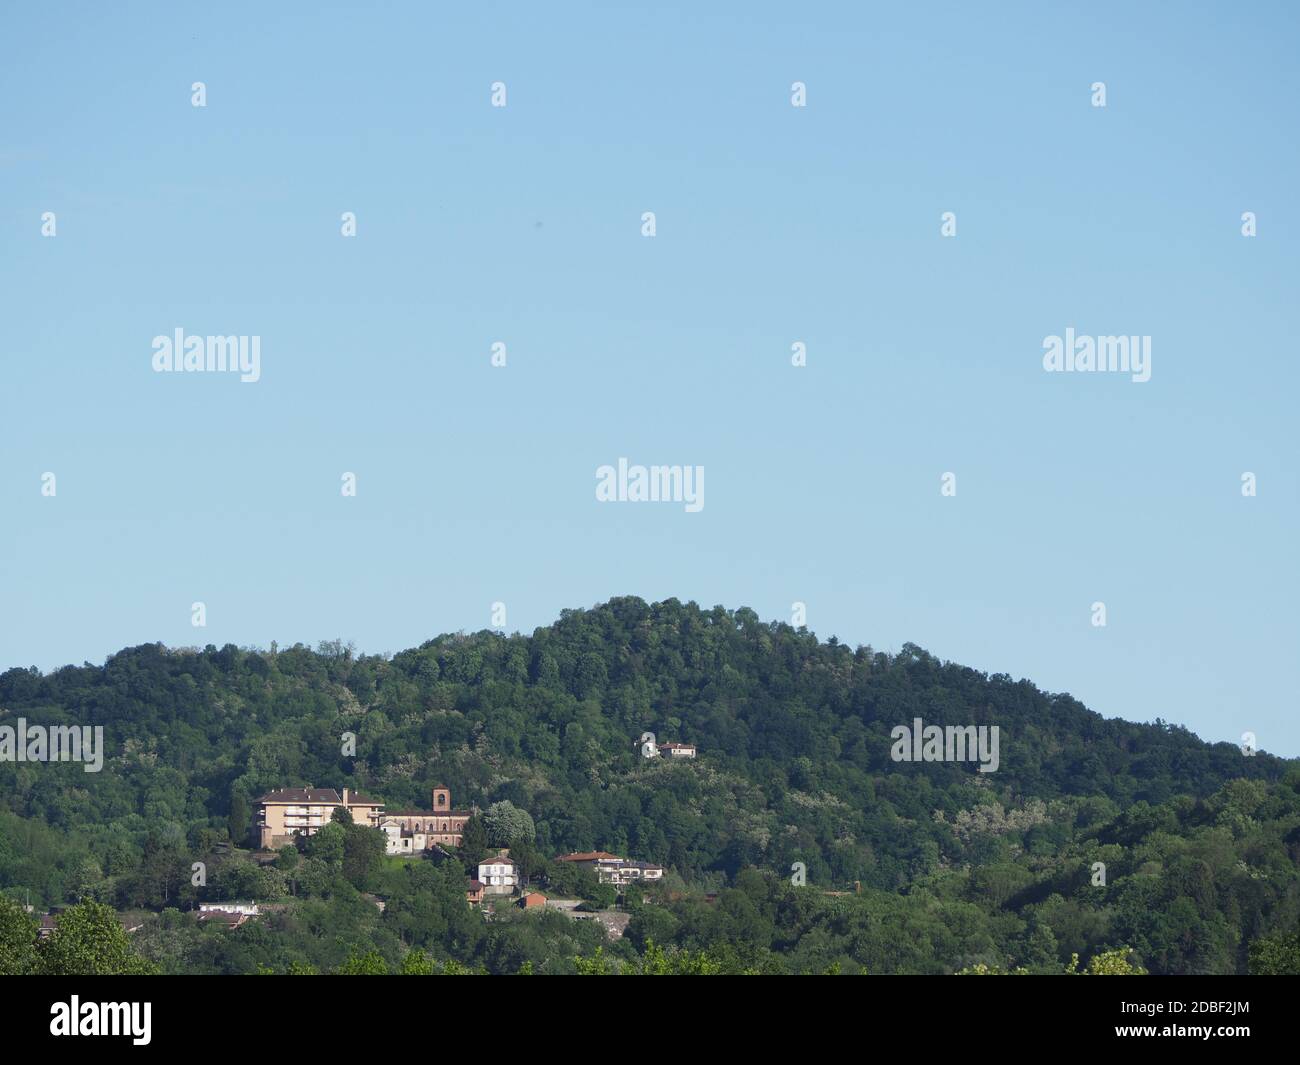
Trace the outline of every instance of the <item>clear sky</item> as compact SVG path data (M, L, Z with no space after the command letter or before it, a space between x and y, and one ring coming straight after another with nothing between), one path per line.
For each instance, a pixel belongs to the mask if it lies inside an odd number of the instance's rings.
M784 621L801 601L817 634L894 651L909 640L942 657L1072 694L1106 716L1177 721L1216 741L1254 731L1263 750L1300 755L1296 308L1300 227L1300 17L1294 4L799 4L744 2L706 13L701 4L384 3L370 13L328 4L6 4L0 31L0 667L91 662L136 643L263 645L341 637L370 652L394 652L446 631L487 629L497 600L514 632L619 594L745 607ZM152 339L175 331L261 337L261 378L152 371ZM1066 332L1151 336L1152 377L1044 372L1043 339ZM596 468L618 462L704 466L705 506L597 502ZM191 626L193 602L206 604L206 629ZM941 236L942 213L956 213L957 236ZM793 82L807 84L806 107L791 106ZM341 495L342 473L357 474L357 496ZM793 343L807 344L807 366L791 366Z

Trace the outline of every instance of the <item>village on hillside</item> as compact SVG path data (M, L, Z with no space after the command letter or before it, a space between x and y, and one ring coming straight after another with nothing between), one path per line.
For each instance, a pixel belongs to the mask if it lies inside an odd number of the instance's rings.
M459 849L473 811L454 808L449 788L435 787L432 791L430 809L385 809L383 802L344 788L341 793L330 788L285 788L266 793L256 801L254 835L261 854L272 856L283 846L296 844L297 837L309 838L334 820L338 811L345 811L353 824L371 827L384 834L386 856L452 858L446 848ZM626 915L583 910L581 899L550 895L532 887L507 848L498 848L477 863L475 875L466 878L465 891L467 903L493 913L498 906L511 904L527 910L542 906L557 909L574 919L597 919L614 939L622 934ZM602 851L561 854L552 859L593 873L600 884L612 886L616 898L635 886L662 880L664 867ZM232 915L246 918L258 915L255 910L233 909Z
M251 859L263 867L273 864L286 847L301 849L324 828L338 821L375 829L383 836L383 854L390 859L462 860L466 826L479 810L455 808L450 789L440 786L431 788L429 809L401 808L387 809L383 801L353 790L306 786L275 788L255 799L250 833ZM466 903L491 920L506 906L528 911L549 908L573 920L591 920L601 925L610 939L621 938L630 918L623 903L630 892L664 880L664 866L599 850L554 855L548 861L587 875L586 883L600 886L599 901L581 897L572 883L554 883L555 876L529 875L506 847L490 847L485 855L467 868L464 887ZM193 917L198 923L229 931L288 907L288 902L248 898L199 901ZM697 753L695 745L670 741L659 744L653 733L644 733L634 746L643 759L693 760ZM47 938L57 926L60 907L38 915L40 938ZM118 922L129 934L139 930L147 913L118 912ZM381 911L384 899L368 896Z

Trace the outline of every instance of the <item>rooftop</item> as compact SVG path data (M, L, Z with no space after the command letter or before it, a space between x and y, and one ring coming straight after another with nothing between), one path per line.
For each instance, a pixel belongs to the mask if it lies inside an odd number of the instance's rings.
M305 803L342 805L342 799L338 792L333 789L319 788L283 788L270 791L254 801L261 803Z
M423 817L427 818L442 817L456 818L461 817L467 818L471 816L471 811L459 810L448 810L436 811L412 809L397 809L385 811L385 817Z
M580 862L603 861L623 861L618 856L602 851L595 851L591 852L576 852L560 856L554 860L558 861Z
M282 803L295 804L299 803L343 805L343 800L339 792L331 788L286 788L271 790L254 801L261 803ZM348 790L348 806L383 806L382 800L374 799Z

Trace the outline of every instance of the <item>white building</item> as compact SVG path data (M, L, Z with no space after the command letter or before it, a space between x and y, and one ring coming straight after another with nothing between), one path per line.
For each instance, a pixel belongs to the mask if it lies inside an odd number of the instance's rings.
M662 879L664 872L663 867L650 863L626 859L606 852L580 852L557 857L555 861L570 862L595 871L599 882L623 887L635 881L656 881Z
M696 758L696 746L691 744L668 742L659 745L659 750L670 759L677 759L681 758L692 759Z
M624 887L635 881L656 881L662 879L664 871L662 867L654 864L624 859L618 859L614 861L603 861L595 863L599 881L620 887Z
M482 860L477 867L477 880L483 884L485 895L513 894L520 880L517 864L509 857L498 856Z
M407 828L396 818L386 818L380 822L379 828L385 835L386 854L392 856L412 856L419 855L424 851L431 848L432 842L429 834L421 831L414 831Z
M247 916L258 916L260 912L256 903L251 901L249 903L233 902L223 902L201 903L199 909L201 913L217 913L240 914Z

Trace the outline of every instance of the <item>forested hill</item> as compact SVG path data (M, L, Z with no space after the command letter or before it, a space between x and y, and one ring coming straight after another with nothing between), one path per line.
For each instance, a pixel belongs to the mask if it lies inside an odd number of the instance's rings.
M802 861L811 885L953 900L984 915L986 947L919 947L941 957L883 968L941 972L972 956L1034 961L1028 941L1041 927L1040 954L1130 944L1158 971L1242 969L1248 939L1296 918L1300 812L1296 763L1202 741L1180 726L1106 720L1067 695L1046 694L1027 681L947 663L908 643L897 656L851 647L738 610L621 597L589 610L574 610L530 636L448 634L390 658L354 654L349 647L183 650L148 644L118 652L103 665L0 674L0 721L104 725L107 755L102 773L83 773L80 766L0 763L0 889L31 889L51 904L72 896L83 880L126 876L150 839L194 852L246 815L247 805L265 790L286 786L353 787L396 807L427 807L431 786L448 785L458 808L508 801L532 814L541 855L599 848L666 865L685 892L726 889L746 869L779 883ZM999 726L1000 765L985 775L970 764L895 762L890 730L918 718L928 725ZM641 759L635 743L642 732L698 745L694 762ZM1150 922L1192 892L1194 912L1170 931ZM1087 869L1106 861L1110 887L1090 893ZM708 945L679 914L678 942ZM355 758L341 754L347 732L355 735ZM1151 707L1154 716L1178 718L1178 707ZM763 949L796 951L776 935ZM1015 917L997 932L998 914Z

